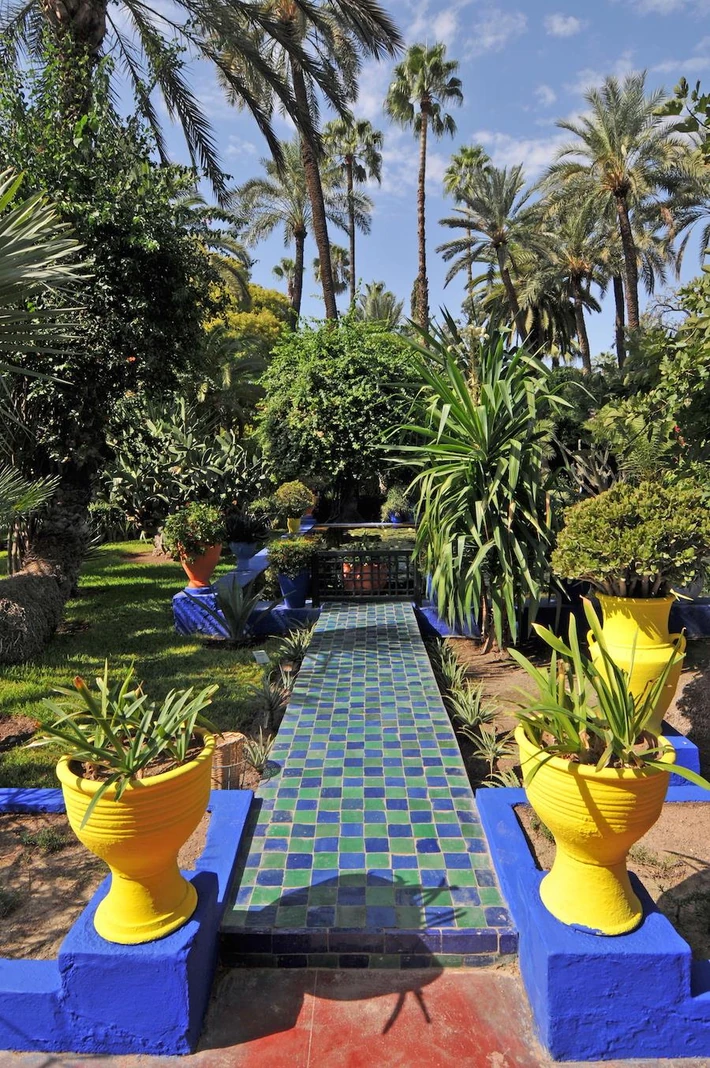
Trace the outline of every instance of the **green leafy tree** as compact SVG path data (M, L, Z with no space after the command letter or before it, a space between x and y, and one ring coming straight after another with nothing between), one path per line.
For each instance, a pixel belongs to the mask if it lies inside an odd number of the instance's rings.
M72 486L76 499L88 503L91 480L106 457L105 429L112 408L125 393L154 393L178 388L182 375L187 376L204 343L204 319L215 310L210 292L218 276L205 249L207 224L199 218L193 227L191 213L182 207L180 196L194 189L194 174L183 168L158 166L151 161L152 140L136 120L121 121L112 108L107 64L96 72L90 111L71 127L56 120L60 77L55 56L40 70L3 70L0 79L0 154L15 160L24 173L27 194L45 190L55 203L58 220L71 226L91 264L91 274L82 285L76 322L77 334L70 350L18 357L17 363L49 377L18 380L13 389L13 403L35 429L35 440L22 442L24 472L34 476L61 471L64 487ZM52 307L55 301L47 294L42 305Z
M417 43L408 49L405 59L396 66L385 102L385 110L392 120L405 128L412 128L419 141L419 167L417 201L418 225L418 272L416 284L416 320L425 329L429 320L428 282L426 256L426 202L425 198L427 143L428 132L438 139L446 134L453 136L456 130L455 119L444 109L451 104L461 105L463 98L460 79L455 75L459 65L456 60L446 60L446 46L442 42L429 47Z
M388 432L405 418L415 387L408 348L401 338L388 332L380 323L358 322L346 315L335 330L328 324L304 328L280 342L264 380L266 392L261 429L267 456L278 480L302 479L316 485L333 487L345 506L353 504L359 481L384 465L383 443Z
M331 245L331 265L333 273L333 282L336 295L344 293L352 281L352 274L349 254L347 249L337 245ZM314 258L313 263L313 270L316 281L321 281L321 267L319 258Z
M355 303L357 277L356 272L355 232L358 225L365 233L369 233L369 218L365 229L361 220L358 224L355 207L355 185L371 180L381 183L383 134L374 129L369 121L364 119L335 119L324 128L324 140L328 157L336 164L343 174L347 193L350 277L350 305Z

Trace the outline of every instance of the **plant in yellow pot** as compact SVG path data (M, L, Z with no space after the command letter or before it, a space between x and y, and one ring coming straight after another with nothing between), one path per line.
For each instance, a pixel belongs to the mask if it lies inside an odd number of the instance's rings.
M582 501L569 508L552 557L552 569L562 578L589 582L598 595L604 616L603 634L613 660L629 673L632 692L640 697L659 677L673 652L677 653L663 689L658 691L650 728L660 734L663 717L673 698L679 680L685 646L685 636L669 633L669 613L674 600L673 587L687 587L701 569L703 561L710 553L710 513L703 488L693 480L663 477L653 481L645 480L636 485L621 481L597 496ZM590 646L593 658L598 658L598 648L592 639Z
M301 516L308 510L315 506L316 498L312 491L302 482L295 480L281 484L273 495L273 503L279 517L286 520L287 528L290 534L296 534L300 531Z
M710 784L689 769L674 765L675 753L671 745L647 729L656 700L673 666L673 653L658 678L639 698L631 693L628 674L613 661L592 606L584 601L586 616L599 652L597 663L581 653L574 616L570 619L569 643L557 638L551 631L536 625L535 629L553 650L549 668L540 669L515 650L509 652L533 680L537 692L524 701L515 735L519 746L524 785L531 806L556 839L555 863L540 885L540 897L550 912L562 922L605 935L625 934L639 925L643 917L642 906L630 883L626 865L627 850L658 820L665 797L671 769L706 789Z
M73 700L68 705L45 701L56 720L33 745L61 742L67 751L57 765L69 822L80 841L108 864L112 876L109 892L97 907L94 923L98 933L110 942L137 944L159 938L185 924L197 906L196 888L179 873L177 859L179 850L200 822L209 800L211 763L215 744L214 729L201 715L218 687L212 685L193 695L193 689L171 691L160 705L152 701L134 681L132 667L121 682L110 683L107 664L103 676L96 679L97 689L93 692L82 678L74 679L74 688L56 691Z

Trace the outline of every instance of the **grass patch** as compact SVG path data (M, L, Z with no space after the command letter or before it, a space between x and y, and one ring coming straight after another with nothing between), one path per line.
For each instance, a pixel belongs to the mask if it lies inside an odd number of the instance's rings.
M196 636L184 637L174 633L171 598L185 586L184 574L177 563L156 560L152 553L152 545L135 541L100 546L83 568L79 596L68 603L65 617L66 633L58 633L37 662L4 668L0 693L0 717L25 715L43 722L48 716L42 702L56 687L69 686L77 674L91 680L103 672L104 660L108 660L112 677L124 673L132 662L150 697L160 700L173 688L200 688L217 682L220 688L206 714L221 730L241 730L248 726L259 706L252 687L260 687L264 669L255 663L251 650L228 650L204 645ZM0 755L0 782L4 786L55 786L54 765L59 754L53 746L36 750L14 749ZM216 572L225 573L233 568L231 555L225 555ZM265 647L275 649L278 643L274 640Z

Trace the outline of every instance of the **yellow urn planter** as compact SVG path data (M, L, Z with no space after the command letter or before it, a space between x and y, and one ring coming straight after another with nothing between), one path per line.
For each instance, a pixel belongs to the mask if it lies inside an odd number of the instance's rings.
M300 532L301 518L299 517L287 517L287 529L290 534L296 534Z
M530 805L555 838L556 854L552 868L540 884L540 896L547 909L564 924L586 928L602 935L620 935L634 930L643 920L643 908L631 886L626 866L626 859L629 848L659 819L676 753L668 742L659 758L670 767L668 772L658 769L605 769L597 773L594 767L555 757L548 757L528 740L523 727L519 726L514 733L519 746L525 789Z
M629 688L634 697L640 697L660 676L675 649L677 653L677 660L669 674L667 682L648 726L649 732L660 734L663 718L673 699L678 685L687 641L683 634L670 634L668 624L670 610L675 600L673 596L657 598L627 598L598 595L603 612L602 633L613 661L621 668L630 672ZM599 649L596 642L589 636L590 653L593 661L598 664Z
M204 739L204 747L195 759L168 772L131 782L117 802L114 787L109 787L98 801L84 827L81 823L91 800L101 784L84 778L73 771L70 757L62 757L57 766L57 774L62 786L69 823L82 844L107 863L111 872L111 888L97 908L94 922L97 932L108 941L123 944L137 944L163 937L186 923L197 907L197 894L193 886L179 872L177 860L179 850L199 824L208 804L215 736L207 734Z

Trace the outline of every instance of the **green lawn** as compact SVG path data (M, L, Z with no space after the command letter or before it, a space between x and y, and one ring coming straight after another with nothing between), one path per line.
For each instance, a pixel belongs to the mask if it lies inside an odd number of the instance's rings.
M92 680L101 671L107 658L113 675L123 673L134 660L137 674L151 697L161 698L172 688L201 687L218 682L219 690L207 714L222 730L247 728L257 707L248 685L260 682L263 670L255 662L250 648L238 651L207 647L198 639L178 636L173 629L171 597L186 584L179 564L155 561L150 543L133 542L103 545L86 561L80 585L80 596L68 603L64 625L87 624L86 628L55 635L42 658L33 664L3 668L0 684L0 718L23 715L41 720L47 717L42 702L56 686L68 686L77 674ZM0 755L0 786L56 785L53 770L56 753L47 749L29 750L19 748ZM234 563L227 555L216 574L228 571Z

